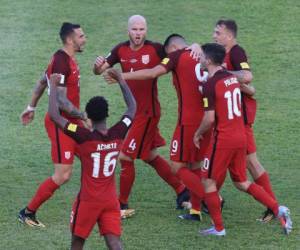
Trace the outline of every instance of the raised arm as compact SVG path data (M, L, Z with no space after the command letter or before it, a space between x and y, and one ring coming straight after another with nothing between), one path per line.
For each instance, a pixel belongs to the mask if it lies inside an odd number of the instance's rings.
M64 111L65 112L71 116L75 118L82 119L80 120L86 121L87 119L85 112L82 112L75 107L72 103L67 97L67 91L66 87L63 87L57 86L57 99L60 110Z
M21 113L20 118L21 122L23 125L27 125L34 119L34 115L36 107L40 98L43 94L45 89L47 86L47 80L45 74L37 81L37 82L32 92L32 95L30 103L28 105L25 110Z
M242 92L247 95L249 96L253 96L256 92L255 87L251 84L250 83L248 84L241 83L241 86L240 87Z
M247 70L239 70L235 71L228 71L231 73L236 76L239 82L244 84L248 84L249 83L253 80L253 76L251 71Z
M50 117L60 128L64 128L64 127L68 121L63 117L60 114L58 106L58 89L57 85L59 84L61 77L61 75L59 74L52 74L49 81L50 89L49 103L48 110Z
M131 91L126 82L122 76L120 72L115 69L109 69L107 72L108 75L112 78L118 82L122 92L123 96L124 99L127 106L127 110L125 111L124 115L128 116L132 119L134 118L136 111L136 102L134 96L133 96Z

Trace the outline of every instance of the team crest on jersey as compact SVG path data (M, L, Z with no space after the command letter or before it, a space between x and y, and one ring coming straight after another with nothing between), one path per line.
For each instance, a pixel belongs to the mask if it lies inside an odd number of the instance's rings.
M70 159L71 155L71 152L70 151L66 151L65 153L65 157L66 159Z
M148 64L150 61L150 56L148 55L142 55L142 63L144 64Z

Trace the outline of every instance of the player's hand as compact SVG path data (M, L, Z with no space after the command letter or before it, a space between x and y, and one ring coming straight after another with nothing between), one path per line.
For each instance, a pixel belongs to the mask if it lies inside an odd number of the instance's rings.
M25 126L29 124L34 119L34 115L35 111L33 110L28 109L28 107L21 113L20 118L20 120L22 124L23 125Z
M92 123L90 119L87 119L82 121L83 125L85 128L90 130L91 132L93 128Z
M193 59L198 60L200 59L200 54L201 56L202 50L201 45L197 44L198 43L193 43L193 44L186 48L186 50L191 50L190 55Z
M95 67L97 68L101 68L106 61L106 58L102 56L98 56L95 61L94 64Z
M193 138L193 141L195 145L199 150L200 148L200 140L204 139L203 138L203 136L197 131L196 131Z
M61 74L53 73L55 74L51 74L50 79L50 85L55 85L55 86L59 85L59 84L61 80L62 75Z
M120 72L117 70L113 68L109 68L111 69L106 70L104 74L103 73L103 77L107 83L111 84L122 81L123 79Z

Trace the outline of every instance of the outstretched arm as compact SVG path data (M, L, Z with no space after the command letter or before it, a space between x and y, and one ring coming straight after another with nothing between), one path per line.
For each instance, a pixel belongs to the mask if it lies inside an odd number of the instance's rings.
M166 68L161 65L158 65L150 69L145 69L132 72L130 72L122 73L123 78L126 80L144 80L156 78L162 75L167 73L167 72Z
M120 72L115 69L109 69L107 72L108 75L112 78L118 82L122 92L123 96L124 99L127 106L127 109L124 115L128 116L132 119L134 118L136 111L136 102L134 96L133 96L131 91L126 82L122 76Z
M33 91L30 103L28 105L25 110L21 113L20 118L22 124L24 125L28 125L34 119L34 115L36 107L40 98L44 92L44 91L47 86L47 80L45 74L40 78L42 79L38 80L33 90Z
M49 103L48 110L50 117L60 128L64 128L66 124L68 121L63 117L60 114L58 106L58 91L57 85L59 84L61 77L61 75L59 74L52 74L50 77L50 90Z

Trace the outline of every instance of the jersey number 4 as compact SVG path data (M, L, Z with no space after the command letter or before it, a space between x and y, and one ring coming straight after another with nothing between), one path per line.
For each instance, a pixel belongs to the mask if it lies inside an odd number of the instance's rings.
M226 91L224 95L224 96L227 100L228 115L228 119L230 120L234 119L234 115L238 117L242 116L241 115L241 111L239 108L241 105L241 93L239 88L235 88L232 92L230 91Z
M116 166L118 153L119 153L118 151L114 151L107 154L104 159L103 174L106 177L108 177L112 175ZM92 153L91 156L93 159L93 170L92 177L97 178L99 177L100 167L100 153L98 152L94 152L96 153Z

